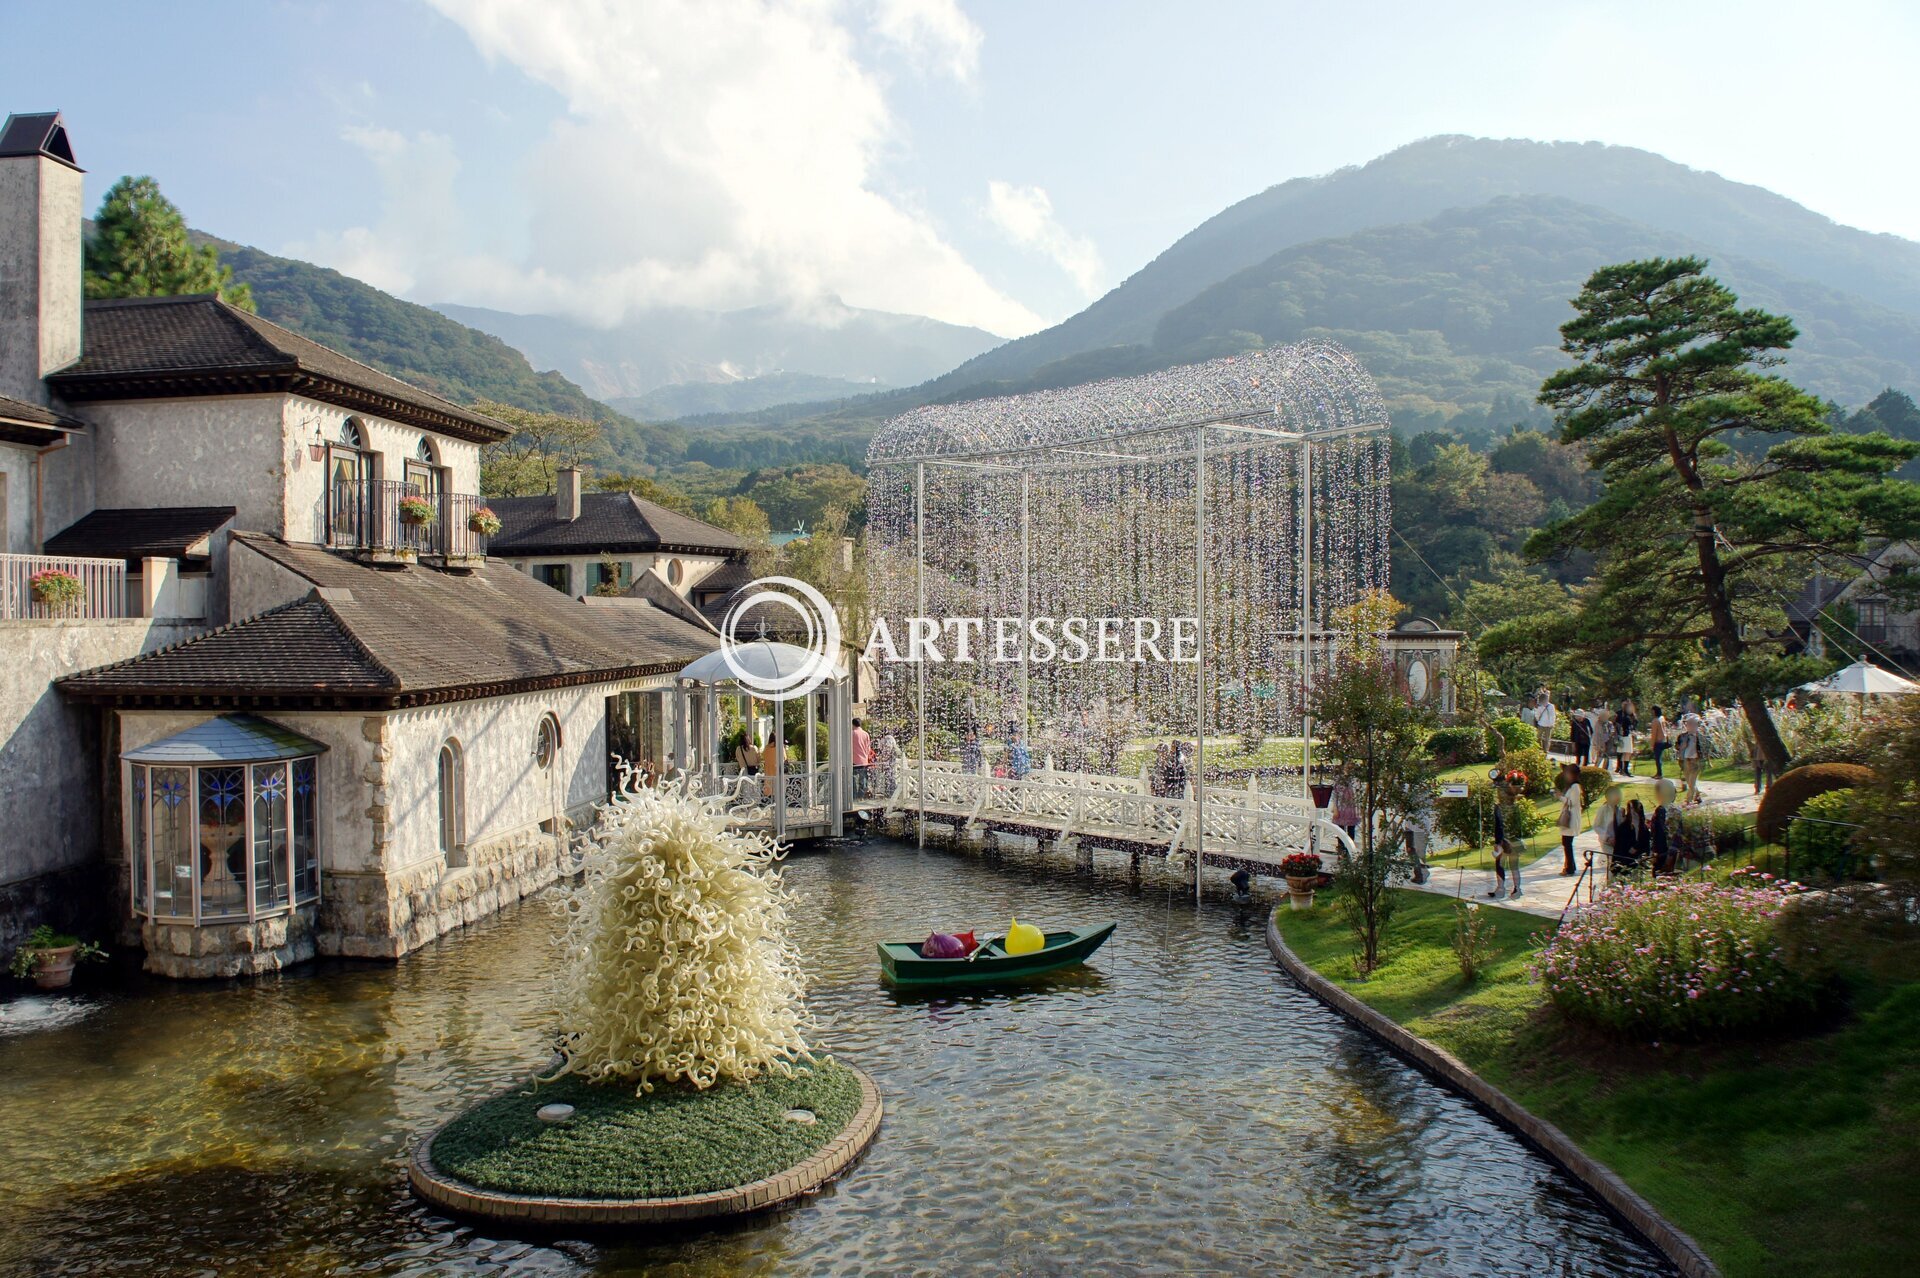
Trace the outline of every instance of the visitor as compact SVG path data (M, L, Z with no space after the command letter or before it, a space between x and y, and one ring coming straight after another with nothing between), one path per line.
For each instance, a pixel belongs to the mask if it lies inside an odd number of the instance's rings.
M856 798L870 797L875 750L871 736L864 728L862 719L857 717L852 719L850 756L853 768L854 792Z
M1570 737L1575 763L1584 766L1592 762L1591 748L1593 727L1590 713L1584 709L1575 709L1569 713L1570 727Z
M1613 841L1613 854L1616 877L1625 878L1638 872L1651 851L1651 831L1641 800L1631 800L1616 820Z
M1698 713L1690 710L1681 717L1675 745L1675 754L1680 763L1685 796L1684 806L1697 806L1702 800L1699 784L1699 776L1705 751L1705 723Z
M1507 899L1519 899L1522 895L1520 856L1525 848L1514 832L1513 808L1517 797L1516 788L1507 774L1502 774L1495 781L1495 796L1493 840L1494 853L1493 866L1496 879L1494 889L1487 894L1490 899L1500 899L1505 888L1506 872L1511 869L1513 885Z
M1018 727L1014 726L1009 729L1007 756L1008 777L1016 781L1025 780L1031 772L1031 758L1030 751Z
M1347 833L1350 839L1357 839L1359 815L1356 793L1350 777L1345 772L1338 777L1333 791L1331 804L1335 824Z
M1608 787L1602 800L1593 813L1591 827L1596 837L1599 854L1607 868L1607 882L1612 883L1614 876L1615 830L1622 811L1623 786L1613 784Z
M1638 723L1636 708L1631 698L1623 699L1613 717L1617 735L1615 741L1616 769L1620 775L1631 776L1633 749L1633 735Z
M1169 787L1170 765L1170 752L1168 744L1163 741L1156 745L1153 764L1149 780L1151 793L1157 797L1170 797L1172 792Z
M1594 766L1604 768L1615 753L1617 729L1615 717L1603 707L1595 707L1588 711L1593 724L1592 751Z
M763 785L763 794L769 799L773 798L776 771L780 766L784 755L786 743L780 733L772 732L768 737L761 751L760 766L764 778Z
M1657 805L1649 823L1649 847L1655 874L1671 874L1676 871L1678 858L1677 815L1672 805L1677 790L1670 780L1662 780L1656 784Z
M961 746L960 758L962 771L968 775L980 775L984 770L984 757L977 727L970 723L966 727Z
M1252 900L1251 888L1251 876L1248 870L1243 867L1235 870L1230 877L1230 883L1233 889L1233 901L1237 904L1246 904Z
M1188 779L1187 767L1184 751L1184 743L1176 741L1170 746L1166 771L1166 792L1168 797L1184 798Z
M895 774L900 751L897 738L892 734L888 734L876 745L874 759L874 778L879 784L878 793L889 796L894 793L896 781Z
M1551 753L1553 734L1557 724L1558 715L1550 695L1543 692L1540 697L1535 717L1536 732L1543 752Z
M1654 775L1657 779L1664 777L1662 756L1669 747L1668 734L1668 722L1660 706L1655 704L1649 726L1649 738L1653 761Z
M1571 876L1577 872L1573 844L1581 832L1584 809L1584 795L1579 782L1579 767L1567 762L1561 769L1562 788L1557 829L1560 836L1564 859L1562 877Z
M1416 885L1423 885L1430 879L1427 858L1434 834L1435 806L1431 794L1427 794L1419 811L1410 815L1404 828L1404 840L1411 869L1412 882Z
M1528 694L1519 715L1522 721L1538 735L1538 719L1537 698L1535 694Z

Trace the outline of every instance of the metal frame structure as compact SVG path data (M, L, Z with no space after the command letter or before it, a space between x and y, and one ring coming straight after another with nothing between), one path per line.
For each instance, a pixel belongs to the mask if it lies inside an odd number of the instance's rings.
M1206 752L1211 713L1222 695L1214 653L1260 649L1270 692L1283 685L1300 700L1277 719L1296 717L1304 749L1310 751L1311 725L1304 708L1312 692L1316 650L1330 639L1334 612L1386 581L1388 413L1374 384L1354 357L1331 343L1306 343L1091 385L918 409L882 426L868 452L875 610L897 628L906 615L927 617L932 586L949 603L1018 591L1005 610L1019 617L1022 637L1037 611L1036 587L1056 602L1068 577L1077 598L1098 597L1101 582L1115 582L1115 597L1168 599L1188 574L1199 637L1189 713L1181 714L1177 694L1161 692L1157 728L1175 730L1181 717L1192 723L1195 828L1205 830ZM1041 499L1057 537L1075 513L1100 516L1125 544L1149 544L1153 585L1121 584L1144 570L1108 550L1108 562L1064 561L1035 556L1036 499ZM929 757L929 663L914 661L908 707L902 669L884 669L873 717L912 726L916 793L926 794ZM1013 697L1022 729L1034 713L1032 668L1023 643ZM1182 500L1192 512L1192 532L1165 537L1168 515ZM1263 568L1295 587L1284 604L1272 596ZM990 524L1018 510L1017 562L1011 565L1013 532ZM1191 536L1190 566L1174 569L1169 554ZM1291 492L1269 492L1246 481L1249 472ZM1316 505L1338 498L1351 510L1316 514ZM1302 760L1302 795L1311 776L1311 757ZM1248 597L1234 593L1251 580L1262 586ZM1195 893L1205 856L1195 856ZM924 842L925 808L916 822Z

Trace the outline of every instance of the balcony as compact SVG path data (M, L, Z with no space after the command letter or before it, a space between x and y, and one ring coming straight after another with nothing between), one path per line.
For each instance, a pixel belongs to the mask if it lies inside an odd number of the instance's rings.
M116 559L0 554L0 620L75 618L97 619L134 617L140 614L128 606L127 571L125 561ZM32 579L36 574L50 570L64 572L80 581L80 598L64 603L42 603L33 596Z
M376 562L407 562L424 556L444 559L449 566L475 566L485 558L487 537L469 528L469 520L486 502L479 495L456 493L426 494L438 506L438 516L432 523L413 523L402 516L402 499L422 495L412 483L384 480L365 480L336 484L330 502L327 535L329 547L367 552Z

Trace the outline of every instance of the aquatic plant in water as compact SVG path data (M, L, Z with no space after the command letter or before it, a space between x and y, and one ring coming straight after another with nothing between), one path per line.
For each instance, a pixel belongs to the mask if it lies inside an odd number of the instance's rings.
M668 791L622 792L608 805L584 861L583 874L559 905L566 921L557 994L563 1064L551 1077L574 1074L589 1082L633 1084L644 1093L660 1082L680 1082L704 1089L720 1081L747 1081L768 1072L787 1073L805 1052L804 982L789 930L788 899L775 866L781 853L770 839L738 832L703 802Z

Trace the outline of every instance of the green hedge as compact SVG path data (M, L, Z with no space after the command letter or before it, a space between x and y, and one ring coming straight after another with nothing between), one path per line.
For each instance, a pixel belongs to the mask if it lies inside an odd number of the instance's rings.
M1468 782L1468 796L1464 799L1443 799L1438 802L1437 832L1470 848L1478 848L1492 839L1495 798L1494 786L1484 778L1474 778ZM1525 840L1536 834L1546 825L1546 818L1531 800L1523 797L1513 804L1511 836Z
M1805 880L1853 878L1862 869L1860 856L1853 844L1857 791L1851 787L1825 791L1807 800L1789 825L1786 841L1794 877Z

